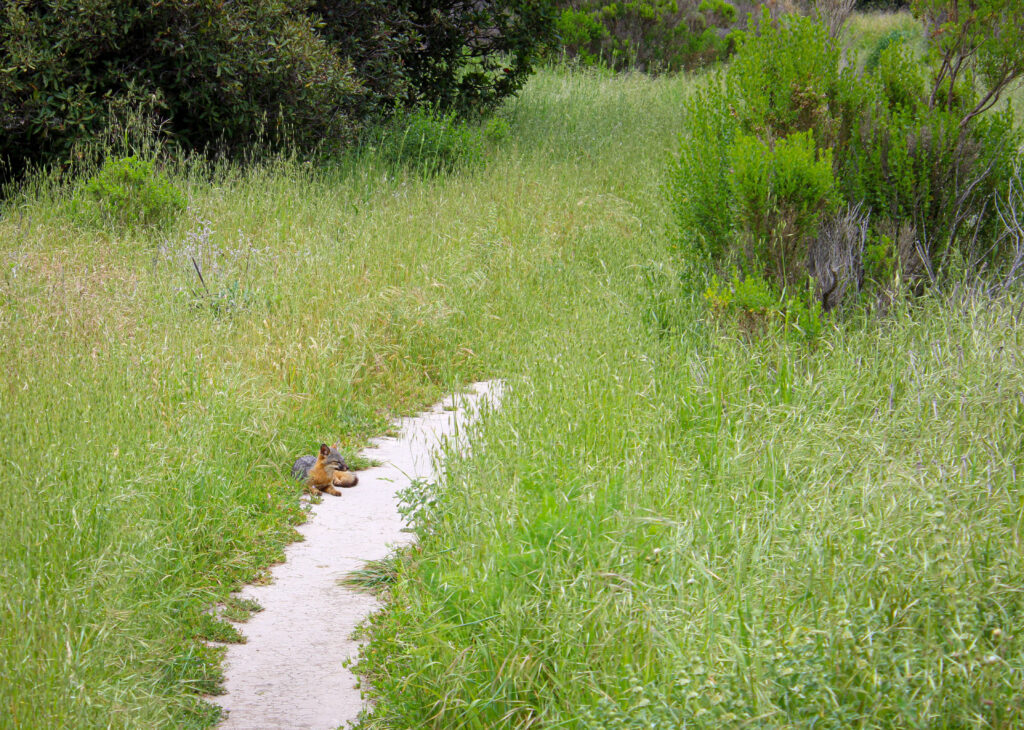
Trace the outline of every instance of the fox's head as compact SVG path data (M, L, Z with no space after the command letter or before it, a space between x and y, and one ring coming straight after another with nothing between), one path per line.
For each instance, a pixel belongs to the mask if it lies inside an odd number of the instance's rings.
M343 487L355 486L358 481L357 476L348 470L347 464L338 450L339 443L329 448L326 444L321 444L318 461L322 464L324 469L330 474L334 486Z
M329 447L325 444L321 444L320 449L320 458L326 468L337 470L347 470L348 468L344 459L338 449L339 443Z

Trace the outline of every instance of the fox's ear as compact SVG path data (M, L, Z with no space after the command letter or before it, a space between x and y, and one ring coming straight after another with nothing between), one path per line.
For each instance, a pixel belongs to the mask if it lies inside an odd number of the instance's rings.
M340 444L340 442L335 442L332 446L331 448L335 450L339 450Z
M320 454L324 456L327 456L330 452L330 450L327 444L321 444L320 447Z

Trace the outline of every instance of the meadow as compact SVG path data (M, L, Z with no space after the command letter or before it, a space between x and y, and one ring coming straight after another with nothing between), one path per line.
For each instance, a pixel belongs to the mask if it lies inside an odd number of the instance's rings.
M81 219L72 203L76 189L41 178L7 201L0 217L0 459L0 727L207 727L217 716L201 696L217 691L220 655L202 639L231 637L231 628L205 613L241 583L261 579L302 518L301 488L287 475L293 458L339 439L347 456L404 415L475 379L501 377L510 385L503 407L476 430L471 456L452 455L446 481L409 496L419 547L388 562L387 609L372 620L361 666L376 704L364 727L1017 727L1024 721L1023 497L1019 489L1024 423L1020 292L987 298L947 290L896 303L885 312L856 307L831 319L812 343L773 326L754 336L709 315L676 244L665 182L692 79L684 75L651 77L544 68L497 115L501 122L482 148L442 174L426 174L370 144L342 161L314 164L286 157L240 167L182 160L167 167L190 207L163 230L128 229Z

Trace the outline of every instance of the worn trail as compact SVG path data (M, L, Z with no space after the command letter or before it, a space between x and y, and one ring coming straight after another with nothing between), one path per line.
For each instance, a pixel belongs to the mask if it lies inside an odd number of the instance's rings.
M264 609L239 627L248 642L228 647L226 661L226 694L211 699L228 711L222 730L271 730L277 728L336 728L356 718L363 706L354 675L342 663L357 656L358 644L350 638L355 627L379 605L373 597L340 584L340 580L367 561L385 558L392 547L411 540L397 511L396 492L414 480L435 478L435 455L440 444L458 438L467 424L485 407L495 406L500 395L499 382L475 383L470 393L450 396L424 414L398 421L399 437L380 439L362 454L382 464L359 473L359 484L339 497L325 496L299 531L305 539L286 548L285 562L273 568L271 584L246 587L239 595L256 600Z

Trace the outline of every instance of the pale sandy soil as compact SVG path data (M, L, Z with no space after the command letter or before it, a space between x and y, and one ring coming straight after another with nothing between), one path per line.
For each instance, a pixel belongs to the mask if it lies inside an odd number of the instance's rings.
M351 639L352 630L379 605L373 597L340 584L340 580L367 561L385 558L393 547L411 540L397 511L396 492L415 479L435 479L435 457L439 444L455 439L483 406L495 406L500 395L499 382L475 383L470 394L450 396L426 413L397 422L398 438L382 438L362 454L382 464L359 473L359 484L339 497L324 496L321 504L313 506L309 521L298 529L305 539L286 548L285 562L273 568L270 585L246 587L239 595L256 600L264 609L239 627L247 643L228 646L226 661L226 694L210 699L229 711L221 730L271 730L281 728L335 729L355 719L364 705L355 678L342 662L357 655L358 644Z

